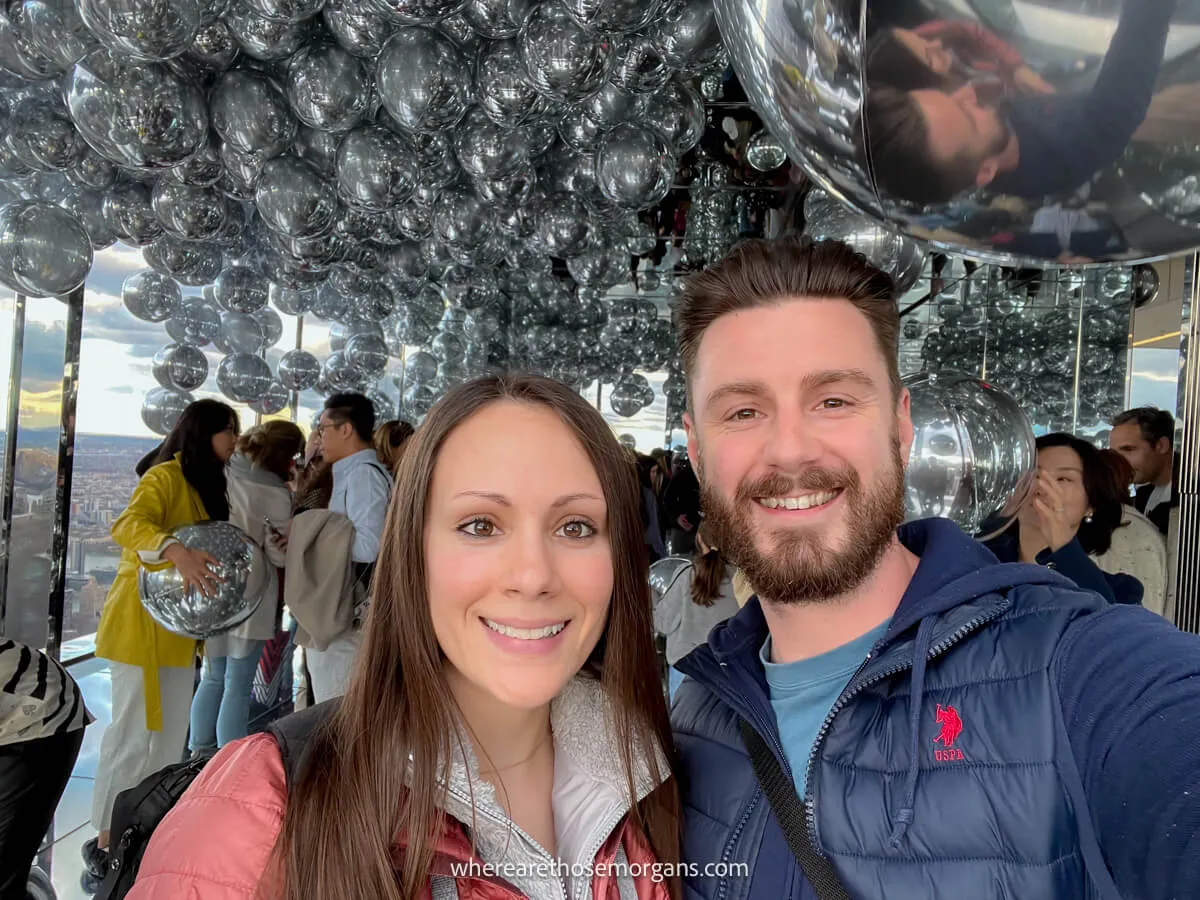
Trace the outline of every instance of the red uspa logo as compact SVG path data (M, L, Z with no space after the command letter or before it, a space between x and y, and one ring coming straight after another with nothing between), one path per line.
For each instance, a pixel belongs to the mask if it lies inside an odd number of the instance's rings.
M943 748L935 750L935 760L940 761L960 761L965 759L962 751L953 746L963 731L963 724L957 710L952 706L944 706L938 703L936 713L936 722L940 727L940 732L933 740L934 744L941 743Z

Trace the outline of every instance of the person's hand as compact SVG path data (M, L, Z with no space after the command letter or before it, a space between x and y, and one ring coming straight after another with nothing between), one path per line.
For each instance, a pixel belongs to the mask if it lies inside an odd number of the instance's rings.
M1076 526L1069 521L1065 508L1062 492L1050 476L1039 472L1033 498L1033 508L1037 512L1043 537L1048 541L1050 552L1056 552L1072 540L1076 533Z
M180 573L184 581L185 589L194 588L209 598L216 593L218 584L224 581L210 566L215 568L219 566L218 560L210 554L204 551L188 549L180 543L173 543L163 553L163 558L172 563Z
M280 553L284 553L287 549L289 536L287 532L282 533L273 529L268 529L266 533L268 542L273 549Z
M1014 83L1024 91L1037 94L1056 94L1056 89L1028 66L1021 66L1013 72Z

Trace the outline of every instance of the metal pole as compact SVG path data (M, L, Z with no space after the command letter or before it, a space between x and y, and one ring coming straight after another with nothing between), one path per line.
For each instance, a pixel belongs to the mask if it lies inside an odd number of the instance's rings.
M22 371L26 300L24 294L16 294L14 303L12 344L10 354L9 388L2 493L0 497L0 634L8 633L5 627L8 595L8 576L12 535L12 525Z
M65 298L68 309L61 397L61 418L51 553L51 561L47 652L54 660L59 658L62 633L67 562L66 555L70 519L73 472L73 456L75 436L81 338L85 290L82 286Z
M293 389L290 393L289 401L291 409L291 422L296 423L298 419L299 391ZM296 328L295 349L300 350L303 346L303 313L297 317Z
M1189 261L1184 302L1184 318L1181 330L1181 351L1184 357L1179 392L1175 445L1177 449L1179 506L1174 546L1168 541L1168 560L1174 555L1175 591L1173 609L1169 597L1167 613L1181 630L1200 634L1200 571L1196 568L1200 560L1200 355L1197 351L1197 340L1200 336L1200 309L1200 255L1193 254Z

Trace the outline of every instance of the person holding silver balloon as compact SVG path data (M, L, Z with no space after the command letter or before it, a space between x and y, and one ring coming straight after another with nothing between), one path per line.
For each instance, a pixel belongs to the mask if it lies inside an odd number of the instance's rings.
M196 641L168 631L150 617L139 597L138 574L140 567L169 564L177 568L187 588L212 596L218 587L217 560L203 551L191 550L171 536L172 531L194 522L229 519L225 468L240 432L237 413L223 402L205 399L190 403L163 444L157 461L140 479L125 509L112 524L112 537L123 548L118 571L103 608L96 636L96 656L110 662L113 714L102 739L95 777L91 822L100 834L83 846L84 860L92 877L104 877L112 807L117 795L166 765L179 762L184 753L195 674Z
M254 614L234 630L205 640L203 675L192 701L190 723L190 748L193 753L212 752L247 734L253 680L264 645L278 633L281 612L279 570L286 562L284 540L290 522L292 499L286 484L305 443L304 435L294 423L276 419L251 428L239 438L227 471L231 523L241 529L255 545L254 558L245 592L246 600L257 605Z
M1099 450L1088 442L1069 434L1053 433L1037 437L1038 465L1034 487L1013 523L1001 534L986 543L1001 562L1021 562L1049 566L1087 590L1095 591L1111 603L1140 604L1144 593L1143 584L1132 574L1105 572L1094 560L1112 548L1113 534L1122 523L1122 500L1110 467L1104 462Z
M465 382L443 395L408 442L389 513L365 640L345 695L277 722L286 735L255 734L220 750L153 832L128 900L308 900L312 898L569 898L667 900L678 896L678 793L669 763L670 733L665 697L658 684L636 474L602 414L570 386L538 376L496 375ZM286 740L298 765L285 777L280 740ZM290 735L308 734L301 751Z
M689 400L683 422L714 541L754 586L756 596L676 665L684 674L671 715L684 781L684 863L726 862L725 874L686 879L689 897L751 900L1010 900L1017 897L1164 900L1195 895L1200 876L1200 639L1140 606L1113 603L1045 566L1002 562L948 517L906 520L912 452L943 453L945 444L917 445L917 435L946 425L915 419L919 410L899 373L899 305L894 280L841 242L801 240L744 242L686 285L675 311ZM1040 508L1065 492L1047 488L1036 495ZM1071 516L1088 511L1079 495Z

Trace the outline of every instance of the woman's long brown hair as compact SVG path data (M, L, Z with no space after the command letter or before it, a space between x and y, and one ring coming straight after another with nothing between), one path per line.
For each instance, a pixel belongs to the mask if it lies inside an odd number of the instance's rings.
M651 606L636 477L602 415L569 387L542 377L507 375L477 379L451 390L430 412L406 448L397 475L379 557L364 640L348 688L335 713L311 737L306 761L290 794L274 859L263 882L263 896L288 900L416 900L426 886L434 854L432 843L440 817L439 760L449 760L457 745L455 708L443 674L443 658L431 623L424 553L424 535L429 489L440 447L454 429L489 404L507 400L545 407L555 412L583 445L604 489L614 570L614 588L605 630L583 671L601 681L611 699L628 789L634 799L634 748L660 747L673 759L669 718L654 651ZM633 811L660 863L678 861L680 807L675 779L669 778ZM672 898L680 896L679 879L668 879ZM405 837L402 866L395 850L399 836ZM660 768L651 754L651 771Z

